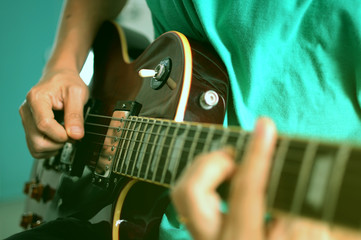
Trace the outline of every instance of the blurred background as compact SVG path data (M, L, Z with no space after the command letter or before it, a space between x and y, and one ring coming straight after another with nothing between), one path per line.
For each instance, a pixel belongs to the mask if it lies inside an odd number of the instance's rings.
M50 53L58 24L59 15L63 5L63 0L0 0L0 117L0 200L0 240L22 230L19 226L20 219L23 212L25 197L22 191L25 183L29 178L33 161L27 149L22 125L18 110L28 91L39 79L44 65ZM118 22L143 34L151 41L153 37L153 32L150 14L146 6L145 0L131 0L118 18ZM92 67L84 70L85 75L89 75Z

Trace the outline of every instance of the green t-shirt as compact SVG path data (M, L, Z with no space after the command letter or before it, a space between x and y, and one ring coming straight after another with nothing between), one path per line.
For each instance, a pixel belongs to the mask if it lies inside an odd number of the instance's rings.
M250 131L259 116L269 116L275 121L278 131L283 134L322 138L333 140L343 140L361 142L361 95L360 91L361 77L361 1L313 0L239 0L147 0L152 13L156 36L171 30L179 31L191 38L210 41L226 65L230 80L235 109L229 109L229 116L236 116L228 121L237 124ZM171 215L166 215L162 221L161 234L162 239L183 239L183 232ZM163 235L168 231L170 235ZM180 229L178 234L176 229Z

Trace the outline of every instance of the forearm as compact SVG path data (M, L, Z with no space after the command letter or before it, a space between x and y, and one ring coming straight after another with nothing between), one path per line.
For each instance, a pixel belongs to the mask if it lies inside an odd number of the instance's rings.
M49 69L56 70L66 69L80 72L96 34L97 30L104 21L113 19L117 16L127 0L68 0L65 4L62 14L58 31L51 56L46 66L45 71Z

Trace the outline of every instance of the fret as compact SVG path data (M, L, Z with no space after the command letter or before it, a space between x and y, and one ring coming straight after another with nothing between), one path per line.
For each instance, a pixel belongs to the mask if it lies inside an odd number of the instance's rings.
M201 133L202 127L203 126L199 125L200 124L196 125L196 129L194 137L192 138L192 142L189 150L187 159L185 168L188 168L192 161L193 161L195 154L197 143L199 141L199 137Z
M174 152L174 146L175 140L177 136L180 126L180 124L175 124L175 129L172 135L170 144L169 145L167 153L166 160L163 171L162 176L160 182L163 183L165 182L167 170L168 170L169 163L171 160L171 153Z
M148 162L146 168L144 176L145 179L149 180L148 176L150 168L150 166L153 161L154 152L156 145L157 142L160 135L160 134L162 127L162 121L154 120L154 125L156 129L155 129L156 131L154 135L154 139L153 139L150 153L148 158Z
M150 120L149 118L146 118L147 121L145 129L145 136L142 141L143 141L142 148L140 151L140 154L139 159L140 157L139 170L137 176L139 179L141 176L141 172L145 157L147 154L147 149L151 140L152 134L155 124L150 124ZM150 129L148 129L149 125L150 125ZM149 157L148 160L149 162ZM144 139L145 137L145 141ZM154 123L154 120L153 121Z
M194 146L193 158L198 155L202 153L206 152L207 147L209 144L210 143L206 143L207 137L209 137L210 132L208 127L198 126L200 127L196 128L196 131L199 131L199 134L194 135L197 136L197 139L192 139L192 144L194 144L195 148ZM210 140L209 142L211 142Z
M114 161L116 161L112 164L114 165L113 167L113 171L117 171L114 169L117 169L119 164L119 154L121 153L121 149L122 147L120 143L121 141L122 143L124 142L120 140L123 138L125 134L125 132L120 130L123 128L124 128L123 118L122 117L119 121L120 123L119 127L119 131L121 131L121 135L119 137L120 139L118 143L116 148L115 149L116 151L114 155Z
M229 137L230 133L230 129L226 128L223 129L219 131L223 132L220 142L220 146L223 147L225 147L227 143L227 141Z
M293 202L296 187L299 176L302 163L302 159L304 159L305 154L307 145L304 142L295 140L290 140L288 149L283 166L281 173L280 179L278 182L277 190L275 195L275 199L273 202L272 207L287 212L291 210L291 205Z
M273 164L270 176L270 182L268 188L267 199L268 203L268 207L273 207L276 196L277 188L279 185L280 180L282 171L288 150L290 142L291 141L287 138L283 138L278 141L280 141L279 146L275 151L274 160L273 159Z
M156 174L159 167L160 163L162 159L162 151L164 148L165 143L167 138L167 136L171 127L171 123L169 122L165 122L167 125L163 127L165 127L165 131L162 135L161 133L161 137L159 140L160 144L157 145L156 152L156 157L154 160L154 165L155 163L153 170L154 168L152 179L152 181L155 181L156 179Z
M178 152L178 155L174 156L175 161L171 161L175 163L175 164L173 168L169 168L171 169L171 176L170 185L172 186L174 185L177 178L176 178L180 173L183 169L181 166L180 171L178 170L180 165L181 159L182 161L181 155L182 157L182 151L184 148L186 142L186 138L188 135L191 125L186 123L185 128L183 135L185 137L177 136L177 140L181 141L180 142L179 147L179 151L173 151L173 153L177 154Z
M338 150L334 165L331 173L328 178L329 184L326 193L325 199L328 199L325 202L322 217L323 220L333 224L333 220L337 204L338 198L340 191L342 180L344 176L345 171L351 149L348 145L342 145Z
M137 151L135 149L138 144L137 140L140 132L140 125L136 118L132 117L131 116L131 121L135 122L134 123L133 133L132 133L129 144L128 151L129 154L127 155L128 163L124 172L126 174L131 176L128 171L129 170L132 168L130 166L132 163L133 160L133 166L134 166L136 158L134 157L133 156L133 155L137 155Z
M120 149L119 147L119 152L117 160L117 164L116 168L118 172L121 172L120 169L123 168L124 163L125 159L123 157L125 153L125 149L126 139L129 133L129 128L131 124L131 122L130 122L125 119L123 119L123 124L124 128L122 132L122 143ZM121 166L119 166L119 162L122 161Z
M129 132L129 137L127 140L128 134L126 136L124 140L123 138L123 141L127 141L126 146L123 150L124 154L122 158L124 158L123 159L120 171L119 172L123 173L127 173L124 171L124 167L126 164L126 170L128 167L129 163L128 161L129 157L129 153L130 149L129 148L130 144L134 131L135 126L136 126L135 122L134 122L130 119L126 120L129 121L129 127L127 131Z
M237 140L235 144L235 148L236 152L235 155L235 159L236 161L240 161L243 155L246 141L247 133L244 131L239 131L241 132L237 132Z
M327 194L330 188L329 181L330 178L333 178L332 174L332 170L335 166L336 158L338 149L332 146L324 144L319 144L313 161L312 168L309 172L308 180L306 179L306 193L302 203L301 214L308 217L314 218L321 219L324 211L325 203L330 199L327 199Z
M353 148L350 152L348 162L347 162L340 188L335 210L333 220L332 222L354 228L360 230L361 226L361 186L361 148L356 148L358 149Z
M231 147L236 148L236 145L239 138L239 132L235 132L228 128L227 138L224 143L221 144L224 146L233 146Z
M207 130L209 131L207 131L208 133L202 150L203 153L208 152L209 152L210 148L210 144L213 137L214 137L215 128L212 124ZM202 130L202 125L201 128Z
M139 132L137 135L136 141L138 146L137 147L134 158L134 162L132 167L130 175L132 176L136 176L134 174L135 166L138 165L138 172L140 171L139 164L139 163L137 164L139 153L140 155L141 146L143 146L143 142L145 133L145 130L147 126L148 122L146 119L142 118L138 118L139 126Z
M225 147L226 143L228 139L229 131L223 131L226 130L222 128L222 129L214 127L207 136L206 141L207 142L202 152L209 152L221 149L221 148Z
M308 181L312 168L313 161L314 161L318 146L318 142L312 141L308 143L304 157L302 161L302 163L299 175L297 182L296 188L291 207L291 212L294 213L299 214L301 210L304 199L306 194Z

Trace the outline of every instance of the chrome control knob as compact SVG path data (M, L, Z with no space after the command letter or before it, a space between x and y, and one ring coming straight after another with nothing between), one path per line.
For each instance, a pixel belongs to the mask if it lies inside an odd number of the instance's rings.
M203 109L208 110L212 108L217 105L219 101L219 97L217 93L215 91L211 90L208 91L203 93L200 97L200 105Z

